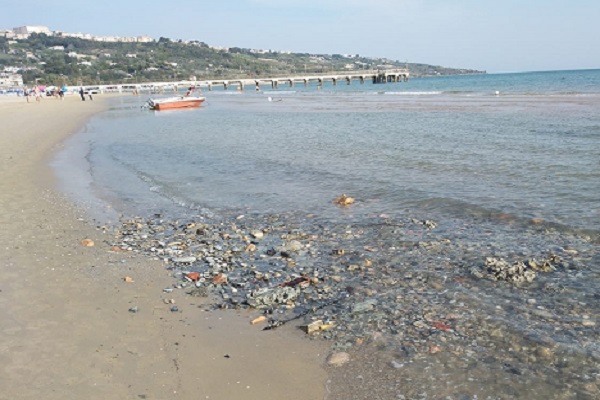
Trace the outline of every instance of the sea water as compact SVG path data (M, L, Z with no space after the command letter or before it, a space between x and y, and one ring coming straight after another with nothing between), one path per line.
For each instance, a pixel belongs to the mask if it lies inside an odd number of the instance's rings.
M443 271L444 278L468 275L468 264L494 256L509 259L539 257L566 250L583 255L576 270L548 276L541 287L514 290L510 285L482 283L487 295L465 292L476 310L493 313L498 304L521 304L531 297L538 298L536 307L551 314L562 328L545 323L521 305L496 318L513 332L534 332L566 347L593 382L599 372L589 368L600 354L597 343L598 304L600 219L600 70L587 70L422 78L400 83L374 84L358 82L290 87L205 91L206 103L199 109L156 112L143 109L144 96L115 98L109 111L90 120L84 131L72 138L54 163L65 190L99 219L160 213L176 219L202 214L226 220L241 215L283 215L302 224L306 215L322 226L369 226L369 241L393 247L396 239L383 231L384 219L405 217L432 220L437 224L434 236L460 245L442 254L411 261L415 271L437 258L455 269ZM340 209L332 201L343 193L356 199L352 207ZM564 379L582 380L573 372L564 371ZM559 379L550 371L545 381ZM489 378L480 378L480 383L490 386ZM582 318L591 321L581 327Z

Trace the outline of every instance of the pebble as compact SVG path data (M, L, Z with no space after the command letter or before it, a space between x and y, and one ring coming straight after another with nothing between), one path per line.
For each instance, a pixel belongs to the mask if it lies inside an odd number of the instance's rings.
M174 278L173 288L165 288L165 294L182 288L188 296L209 297L213 308L257 308L262 310L266 328L274 329L288 321L298 321L302 327L317 322L311 332L316 337L331 341L329 365L343 365L349 361L352 347L372 343L402 360L388 363L395 369L401 366L403 374L414 369L416 364L436 370L435 360L446 363L449 371L468 369L475 381L504 393L510 389L496 383L494 368L509 372L514 379L522 379L532 371L550 381L565 382L577 389L583 374L593 374L595 347L600 338L594 329L585 329L585 335L570 335L566 333L594 326L598 307L579 286L590 274L585 264L597 254L593 244L562 234L515 233L510 226L489 228L486 222L455 228L430 219L405 219L389 217L384 224L354 226L350 221L326 226L283 216L247 216L234 222L170 221L139 218L122 224L111 245L162 259ZM559 361L566 366L554 372L547 365ZM198 273L198 281L185 281L185 274ZM579 259L560 249L577 248ZM585 352L568 352L571 344ZM560 253L561 261L547 252Z
M350 361L350 357L349 353L345 352L339 352L331 354L330 354L328 358L327 359L327 364L329 365L336 366L340 366L345 364L349 362Z

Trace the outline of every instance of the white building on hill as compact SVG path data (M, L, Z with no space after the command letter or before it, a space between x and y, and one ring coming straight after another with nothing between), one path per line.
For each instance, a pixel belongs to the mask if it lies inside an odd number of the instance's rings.
M42 33L50 35L51 33L50 29L48 27L44 26L23 26L19 27L13 28L13 32L17 34L23 34L28 35L34 33Z
M23 82L22 75L18 74L8 73L4 72L0 72L0 88L16 88L21 87L23 86Z

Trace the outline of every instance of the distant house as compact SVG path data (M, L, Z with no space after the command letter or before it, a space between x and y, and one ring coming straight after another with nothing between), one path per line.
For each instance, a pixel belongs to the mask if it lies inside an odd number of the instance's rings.
M111 58L111 54L109 53L100 53L99 56L99 58Z
M0 88L11 88L22 87L23 85L23 81L22 76L23 75L4 72L0 72Z
M137 58L137 55L133 53L127 53L126 56L128 58Z
M90 66L93 64L89 61L82 61L78 63L79 65Z
M15 74L21 69L20 67L12 66L5 66L3 72L6 73L11 73Z
M147 43L152 42L155 40L150 37L143 35L136 37L137 42L143 43Z
M16 34L29 35L33 33L43 33L48 35L52 33L51 32L48 27L44 26L23 26L19 27L13 28L13 32Z
M65 47L63 46L57 45L59 46L54 46L50 47L51 50L64 51L65 49Z

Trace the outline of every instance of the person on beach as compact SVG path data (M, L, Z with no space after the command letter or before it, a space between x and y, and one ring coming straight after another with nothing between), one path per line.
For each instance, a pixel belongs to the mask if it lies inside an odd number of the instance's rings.
M82 100L83 101L85 101L85 96L83 87L80 87L79 93Z
M37 102L41 102L42 98L41 94L41 90L40 90L39 86L36 85L34 89L35 98Z
M24 97L25 97L27 102L29 103L29 91L26 86L25 88L24 86L23 93Z

